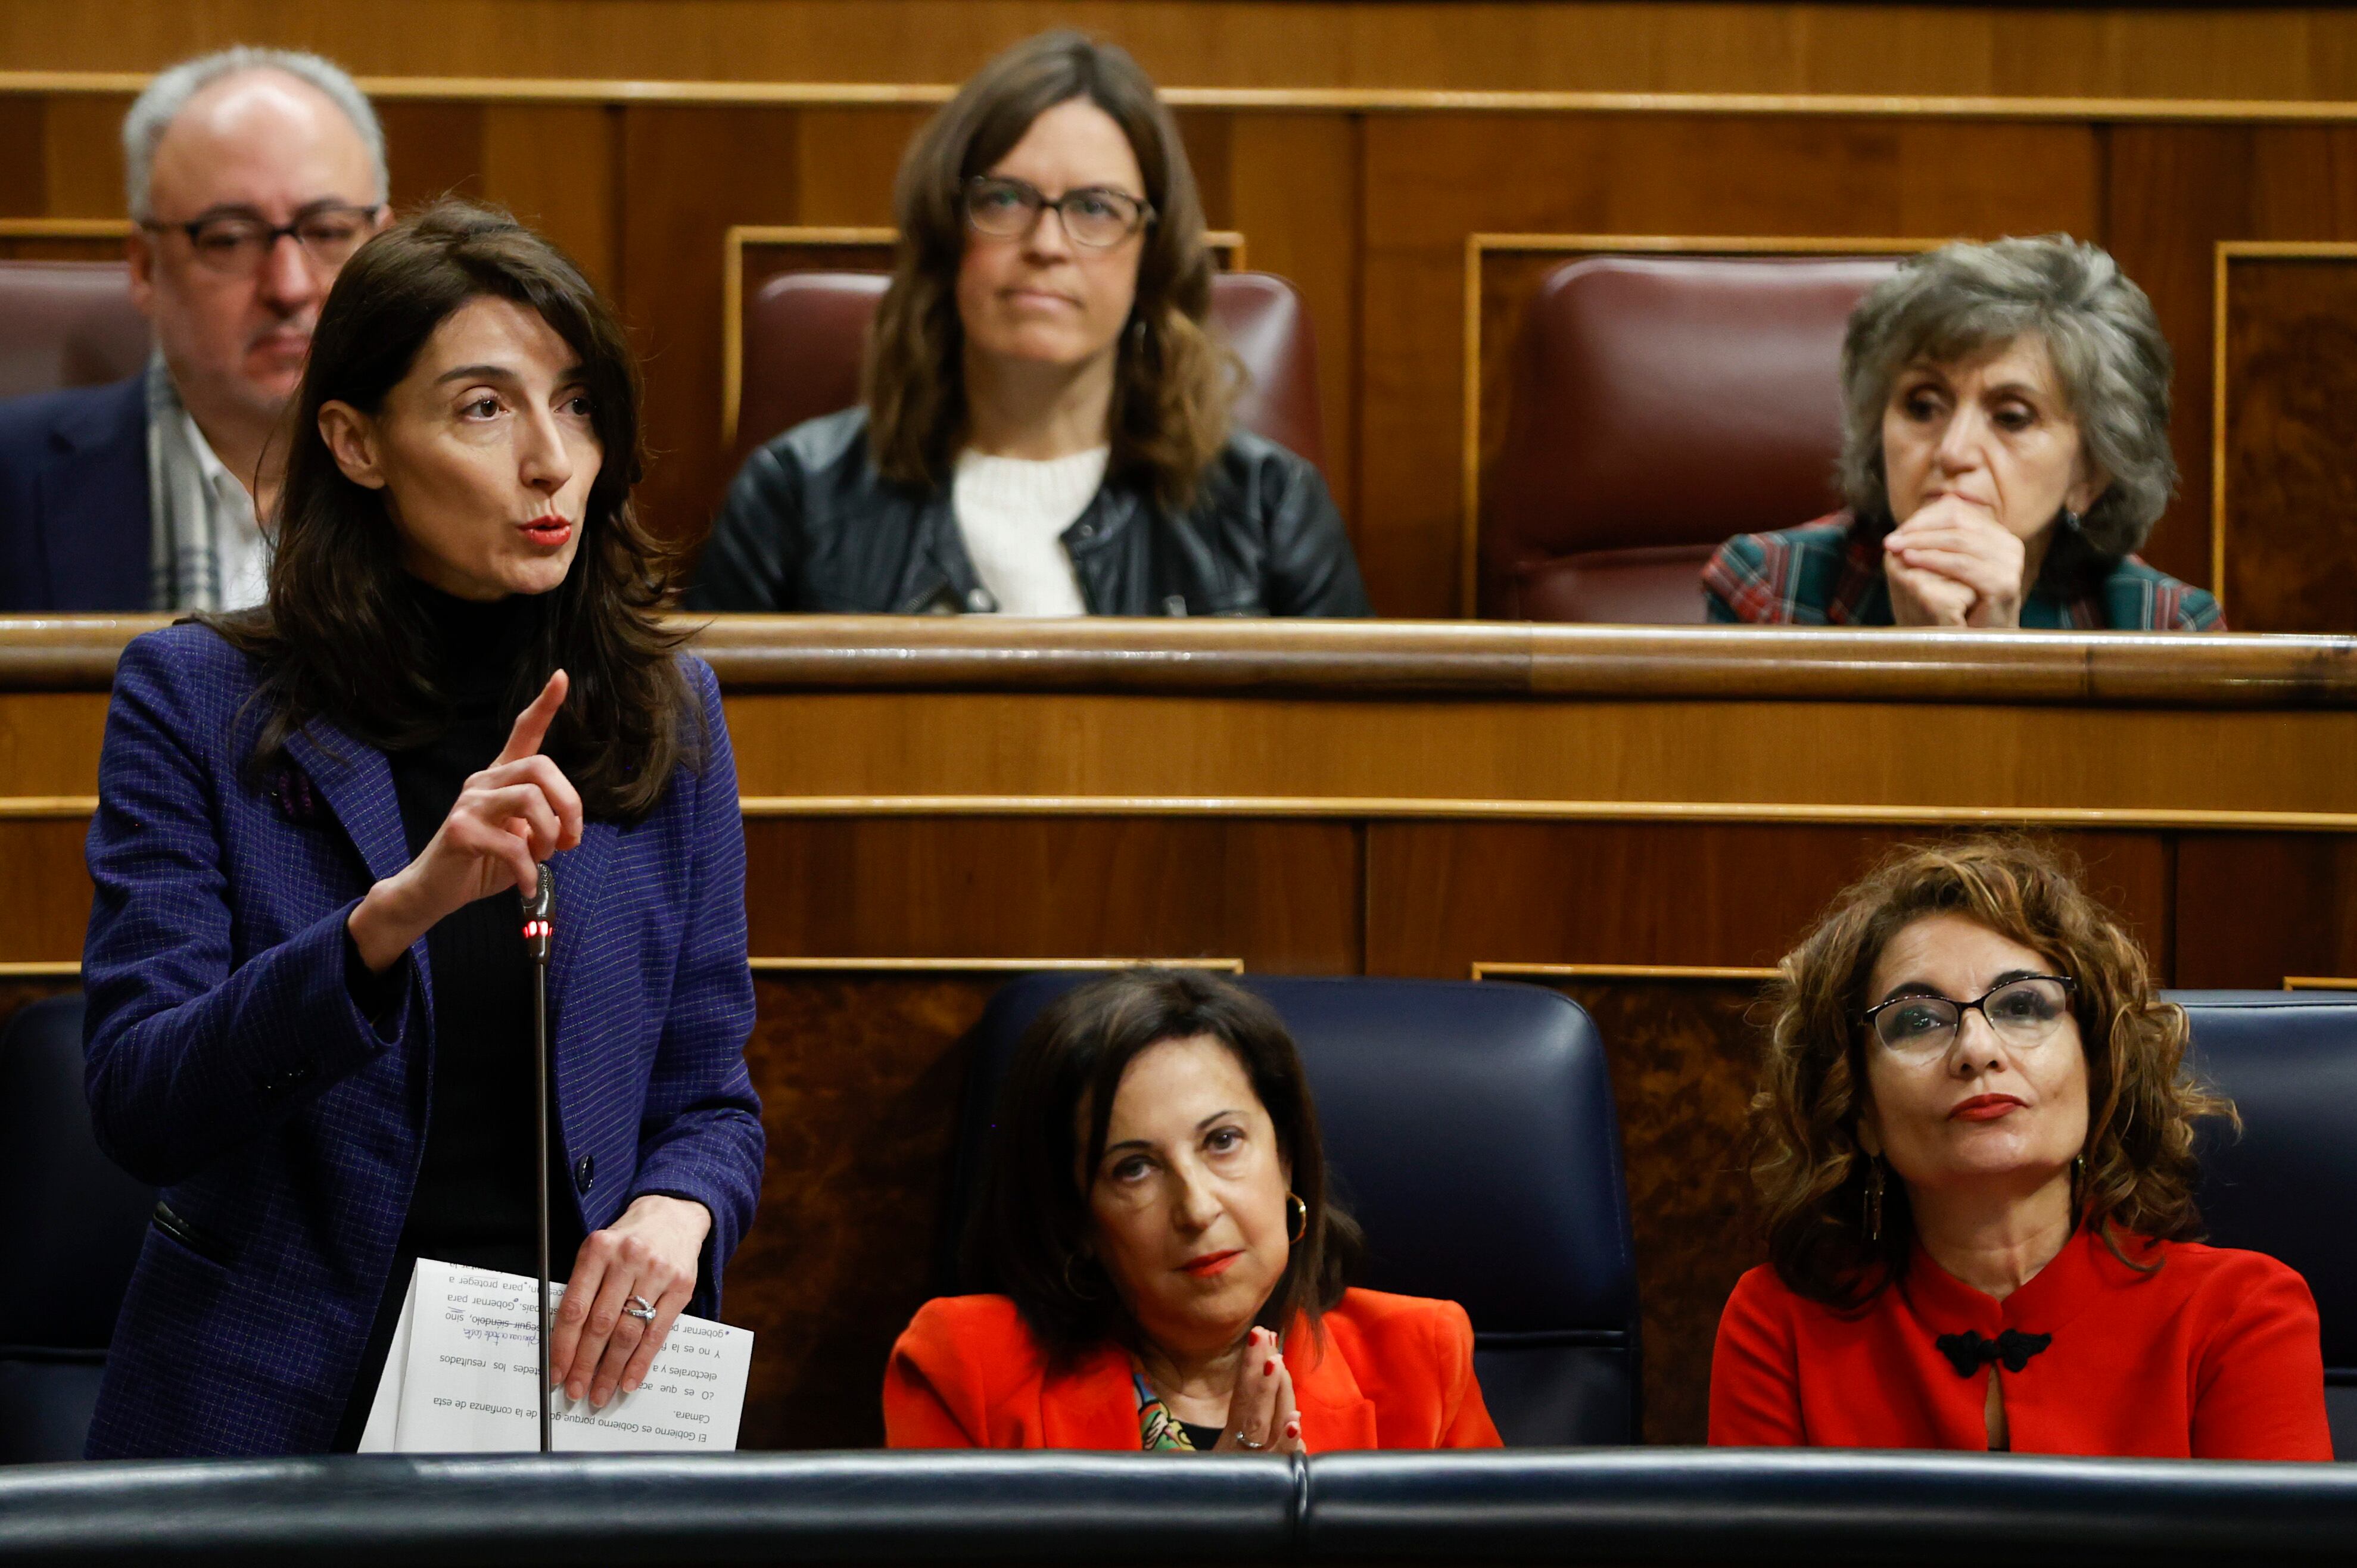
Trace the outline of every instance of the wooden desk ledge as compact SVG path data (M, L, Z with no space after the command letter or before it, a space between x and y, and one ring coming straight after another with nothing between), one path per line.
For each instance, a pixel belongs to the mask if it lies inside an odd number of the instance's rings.
M2334 636L1917 631L1779 628L1573 626L1480 622L1088 618L1023 622L988 617L679 617L731 692L913 690L996 692L1275 693L1502 698L1907 702L2208 708L2357 708L2357 637ZM105 691L123 644L167 620L160 617L0 618L0 690Z

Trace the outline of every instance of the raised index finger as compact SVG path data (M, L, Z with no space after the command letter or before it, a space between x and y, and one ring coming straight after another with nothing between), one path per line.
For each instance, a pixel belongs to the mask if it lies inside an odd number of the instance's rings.
M491 766L496 767L538 754L550 724L563 703L569 688L569 676L561 669L554 672L539 695L519 714L507 743Z

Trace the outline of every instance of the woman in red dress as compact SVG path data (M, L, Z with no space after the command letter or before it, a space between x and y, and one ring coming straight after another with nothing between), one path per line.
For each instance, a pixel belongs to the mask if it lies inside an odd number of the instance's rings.
M1764 1084L1754 1103L1757 1179L1770 1212L1770 1263L1744 1275L1722 1316L1712 1368L1710 1435L1713 1444L1956 1449L2172 1457L2330 1460L2318 1316L2305 1281L2272 1257L2199 1245L2191 1122L2234 1112L2184 1070L2185 1015L2155 995L2147 961L2131 937L2045 852L2014 840L1903 852L1848 892L1781 969Z

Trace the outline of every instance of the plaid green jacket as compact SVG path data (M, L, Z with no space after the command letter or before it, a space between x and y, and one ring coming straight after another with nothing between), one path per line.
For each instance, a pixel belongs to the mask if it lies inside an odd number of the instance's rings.
M1794 529L1734 537L1717 550L1701 576L1710 621L1860 627L1895 624L1882 564L1884 528L1859 527L1846 510ZM2168 576L2133 555L2114 559L2058 541L2022 609L2019 626L2028 629L2224 630L2221 609L2212 594Z

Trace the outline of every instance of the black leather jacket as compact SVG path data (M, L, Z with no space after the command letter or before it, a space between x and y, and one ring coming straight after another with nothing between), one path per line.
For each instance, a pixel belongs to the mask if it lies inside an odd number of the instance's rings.
M709 611L895 613L986 611L996 608L968 558L945 487L927 493L885 480L867 457L866 410L856 408L804 423L754 451L734 482L686 600L687 608ZM1109 479L1062 537L1090 613L1112 616L1192 615L1368 617L1370 607L1341 520L1316 467L1276 444L1241 430L1232 435L1205 475L1190 510L1172 516L1135 487Z

